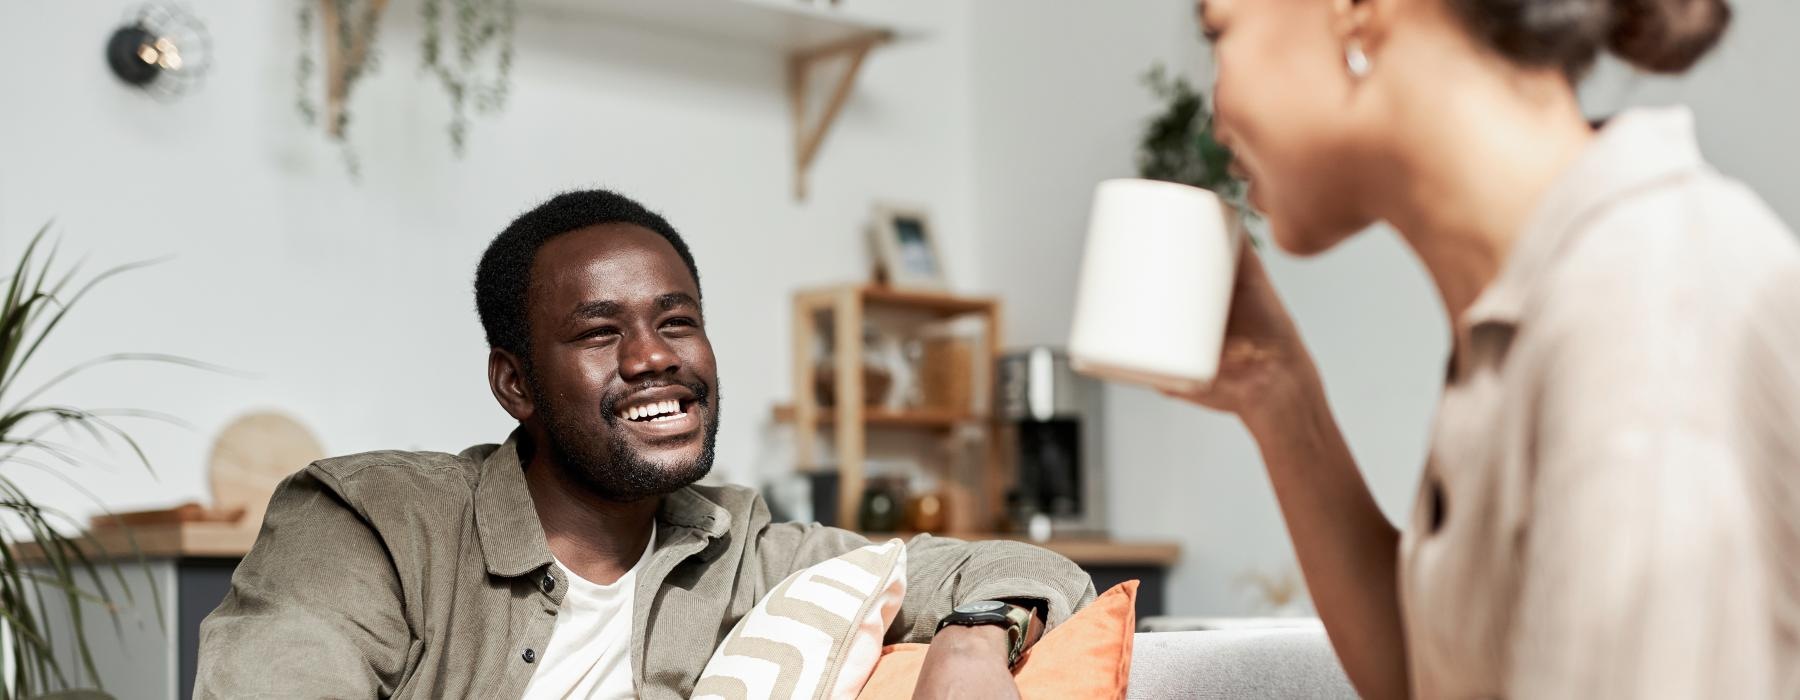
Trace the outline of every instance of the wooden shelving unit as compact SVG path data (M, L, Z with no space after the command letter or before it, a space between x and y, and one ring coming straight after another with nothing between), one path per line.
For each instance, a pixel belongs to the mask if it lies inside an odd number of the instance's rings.
M798 292L793 299L794 405L774 407L775 420L794 423L797 434L796 460L802 471L820 467L812 437L822 425L832 428L835 439L835 467L840 474L837 523L853 529L864 486L868 429L875 428L946 430L973 425L987 431L987 453L974 516L977 523L991 523L1000 511L1004 481L993 416L961 411L925 410L896 411L866 405L862 374L864 355L861 328L869 310L877 308L896 309L941 319L972 315L983 321L982 346L974 355L974 361L992 367L1001 349L1001 306L999 300L932 292L906 291L871 285L849 285ZM817 361L813 349L823 315L834 328L832 354L836 393L829 411L818 405L813 384Z

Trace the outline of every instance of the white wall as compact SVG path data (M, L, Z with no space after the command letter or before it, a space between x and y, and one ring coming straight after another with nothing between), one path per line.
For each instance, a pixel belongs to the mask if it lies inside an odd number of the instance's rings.
M1208 57L1196 38L1191 0L1104 3L987 0L975 5L976 214L984 283L1009 303L1010 340L1020 343L1066 343L1070 300L1090 189L1100 179L1134 174L1132 157L1140 127L1157 107L1135 77L1158 59L1201 77ZM1379 226L1326 255L1303 261L1265 249L1265 260L1321 366L1338 418L1383 510L1398 520L1408 514L1447 357L1447 326L1430 281L1391 231ZM1180 540L1185 550L1170 590L1171 612L1182 615L1258 612L1260 601L1241 580L1245 572L1293 570L1293 555L1258 453L1236 421L1127 386L1107 389L1109 504L1116 535ZM1720 168L1750 181L1789 221L1800 221L1800 139L1789 132L1800 119L1800 93L1790 88L1800 52L1784 33L1800 21L1800 8L1778 0L1738 0L1738 23L1721 52L1684 80L1640 80L1611 64L1594 77L1584 95L1595 114L1632 104L1688 102L1699 112L1703 148Z
M1156 106L1137 77L1158 59L1197 75L1204 60L1187 0L1097 3L1074 0L849 0L848 9L907 23L928 36L877 52L813 173L813 198L801 206L789 198L789 128L780 61L757 51L648 34L602 21L528 13L519 29L514 98L501 116L476 122L466 160L449 157L439 88L416 75L417 0L394 3L384 37L386 66L357 92L354 138L365 164L362 183L347 179L333 150L293 115L294 17L291 3L192 0L213 33L218 61L205 86L180 100L160 104L117 85L99 58L101 43L131 0L0 4L12 59L0 64L0 251L9 257L41 222L55 216L69 252L90 254L92 267L174 253L175 260L104 286L47 348L35 377L89 356L116 351L169 351L250 371L251 380L171 369L116 368L97 372L51 397L74 405L155 408L193 422L195 431L140 426L160 476L149 478L118 453L76 476L114 508L152 507L206 496L203 466L210 437L232 416L251 407L279 407L312 424L332 454L380 448L454 449L502 437L508 425L481 379L484 350L467 286L482 245L515 214L562 187L612 185L663 211L689 236L700 262L728 402L719 469L740 482L787 468L786 434L766 421L768 403L788 397L787 298L794 286L860 278L866 269L860 226L872 198L918 201L934 210L954 280L1005 298L1013 343L1063 343L1089 189L1100 178L1130 174L1137 130ZM1404 516L1418 471L1446 352L1444 323L1426 278L1390 234L1377 230L1313 261L1270 255L1269 265L1321 363L1339 417L1384 509ZM1176 614L1253 611L1240 574L1291 566L1291 551L1255 451L1235 422L1131 388L1109 388L1111 509L1120 536L1180 539L1186 551L1170 594ZM1703 146L1719 166L1750 181L1790 220L1800 220L1799 141L1786 130L1800 118L1800 94L1787 87L1800 52L1781 32L1800 21L1800 9L1779 0L1738 1L1739 21L1723 52L1686 81L1636 81L1609 67L1586 92L1596 113L1629 103L1688 100L1699 110ZM88 502L52 479L12 472L80 516Z
M596 19L527 11L518 27L513 97L502 115L475 123L465 160L451 158L443 129L447 110L439 87L417 74L417 0L393 3L383 30L384 65L354 95L353 142L363 161L363 180L353 183L321 135L305 129L294 112L295 3L195 0L191 5L212 31L216 61L204 86L180 99L160 104L118 84L101 61L102 43L134 0L0 3L16 59L0 63L0 248L9 260L41 222L55 217L67 252L90 255L94 267L173 254L174 261L106 284L58 332L35 377L89 356L118 351L172 352L256 373L250 380L174 369L117 368L97 371L51 397L80 406L123 406L161 410L195 424L192 431L138 424L159 476L148 476L118 453L75 476L114 508L154 507L207 496L203 469L211 438L234 414L265 406L291 412L312 426L332 454L383 448L455 450L504 438L510 424L484 386L485 347L473 309L470 281L482 247L515 215L562 188L612 186L661 211L689 238L701 268L726 401L718 470L735 481L787 466L767 409L788 392L788 298L795 286L860 279L868 270L861 227L872 199L891 198L928 205L942 233L953 279L975 271L970 232L971 161L965 8L954 0L862 2L856 11L901 22L925 35L876 53L812 173L811 201L796 205L791 196L791 135L782 61L774 53L658 35ZM53 480L12 472L81 517L93 508Z
M1796 70L1800 68L1800 46L1796 46L1791 31L1800 24L1800 4L1784 0L1731 0L1735 18L1722 44L1690 73L1676 79L1636 74L1617 61L1603 61L1582 89L1583 104L1591 115L1602 116L1636 105L1687 104L1695 111L1701 150L1716 168L1751 185L1791 227L1800 222L1800 141L1800 89L1796 89Z

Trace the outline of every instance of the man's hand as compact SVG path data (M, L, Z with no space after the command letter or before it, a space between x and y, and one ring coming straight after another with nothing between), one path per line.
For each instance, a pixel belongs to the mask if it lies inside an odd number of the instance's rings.
M1009 643L1007 629L993 625L962 626L953 625L946 627L935 635L922 665L913 696L915 700L959 698L1007 700L1021 697L1008 667Z

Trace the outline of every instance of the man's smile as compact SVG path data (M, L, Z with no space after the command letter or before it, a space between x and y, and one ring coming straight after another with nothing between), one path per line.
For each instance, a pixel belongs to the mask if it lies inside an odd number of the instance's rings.
M619 402L609 421L615 429L622 428L637 436L642 442L659 445L671 445L699 435L703 424L699 414L701 406L699 397L686 387L676 385L640 391Z

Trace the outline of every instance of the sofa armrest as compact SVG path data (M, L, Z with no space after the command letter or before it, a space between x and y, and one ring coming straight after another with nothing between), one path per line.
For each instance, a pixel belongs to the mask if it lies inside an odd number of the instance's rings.
M1132 667L1127 698L1157 700L1172 698L1357 698L1321 628L1263 629L1139 633L1134 637Z

